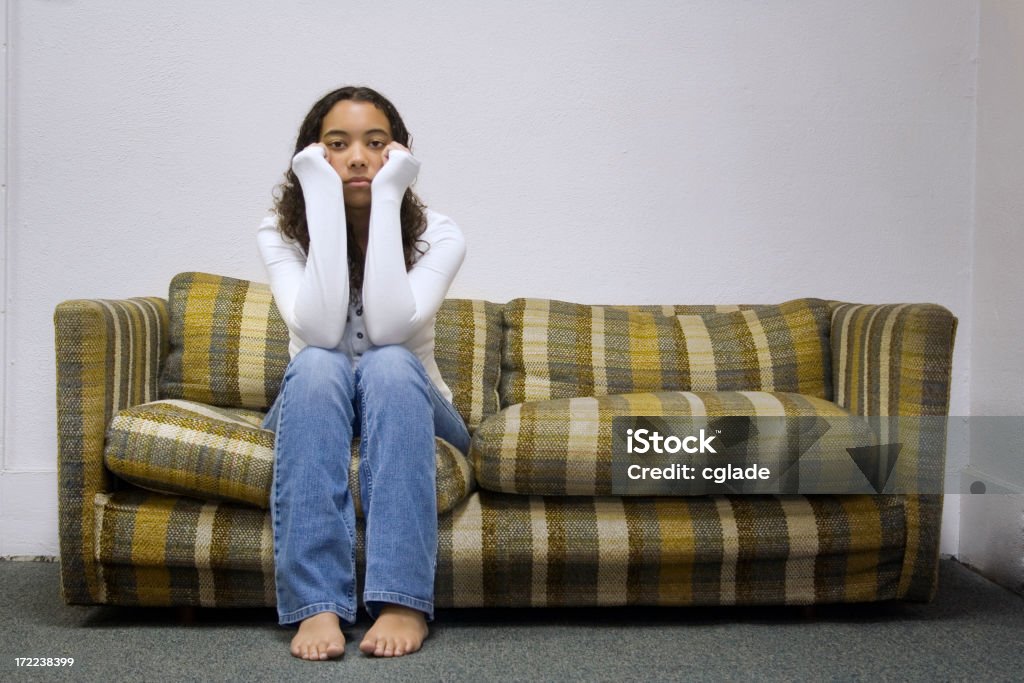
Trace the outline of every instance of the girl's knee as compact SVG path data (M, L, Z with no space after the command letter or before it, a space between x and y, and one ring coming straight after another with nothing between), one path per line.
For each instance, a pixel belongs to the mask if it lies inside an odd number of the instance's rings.
M421 381L425 378L426 374L418 357L409 349L401 345L387 345L372 347L363 353L359 361L357 372L362 381Z
M367 362L372 363L380 362L391 363L396 361L403 362L418 361L417 357L411 350L404 346L399 344L391 344L380 346L373 346L366 350L362 355L361 363Z
M304 346L290 362L290 367L305 370L318 370L343 369L351 367L351 360L343 351L335 349L329 349L313 346Z
M333 383L340 379L344 388L350 388L353 383L353 371L350 357L340 350L328 349L312 346L306 346L299 351L289 364L284 378L287 383L298 383L306 385L318 385L326 382Z

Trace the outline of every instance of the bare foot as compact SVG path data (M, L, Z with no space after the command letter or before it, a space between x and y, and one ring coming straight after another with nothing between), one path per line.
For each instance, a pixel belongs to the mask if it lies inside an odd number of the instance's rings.
M344 652L345 639L340 629L340 622L337 614L328 611L315 614L307 618L300 623L298 632L292 639L290 649L292 655L306 660L322 660L342 656Z
M380 613L360 644L360 650L365 654L385 657L400 656L417 651L428 633L424 612L399 605L386 605L381 608Z

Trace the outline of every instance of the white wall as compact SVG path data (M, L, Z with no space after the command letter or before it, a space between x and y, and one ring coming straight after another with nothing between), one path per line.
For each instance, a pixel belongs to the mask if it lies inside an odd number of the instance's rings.
M1021 269L1021 256L1024 252L1024 130L1024 27L1024 4L1016 0L981 1L978 72L975 263L972 307L975 312L971 348L971 414L985 416L1024 416L1024 354L1020 353L1024 332L1024 274ZM1007 586L1024 593L1024 495L963 496L960 559ZM982 468L982 480L1000 474L984 463L992 454L980 451L983 435L973 431L971 465ZM1024 480L1008 481L1011 490L1024 491ZM998 460L1023 457L1024 452L998 454Z
M175 272L199 270L266 281L253 236L287 162L299 121L316 97L341 84L371 84L393 100L414 133L413 152L423 161L417 189L428 205L454 218L468 236L468 258L450 294L502 301L527 294L590 303L772 303L803 295L868 302L930 301L949 307L960 319L951 412L966 415L972 319L970 290L974 184L977 1L678 2L506 3L250 3L221 8L198 2L136 3L96 0L86 3L18 2L9 7L9 170L5 414L0 489L0 554L57 554L53 308L67 298L164 295ZM958 513L952 508L944 530L943 552L955 552Z

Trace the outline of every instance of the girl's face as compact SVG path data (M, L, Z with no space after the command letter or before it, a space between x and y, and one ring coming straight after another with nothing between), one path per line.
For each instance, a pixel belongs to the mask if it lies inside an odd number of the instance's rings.
M345 205L350 208L369 208L371 201L370 183L384 163L383 151L392 140L391 126L385 114L371 103L351 100L343 100L336 103L323 119L319 141L328 149L328 161L342 179Z

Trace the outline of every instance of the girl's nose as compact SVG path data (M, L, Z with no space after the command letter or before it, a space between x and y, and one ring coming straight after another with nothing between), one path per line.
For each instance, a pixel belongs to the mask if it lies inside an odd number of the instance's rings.
M361 144L356 143L350 146L349 151L349 156L348 161L349 165L361 165L365 166L366 158L365 150Z

